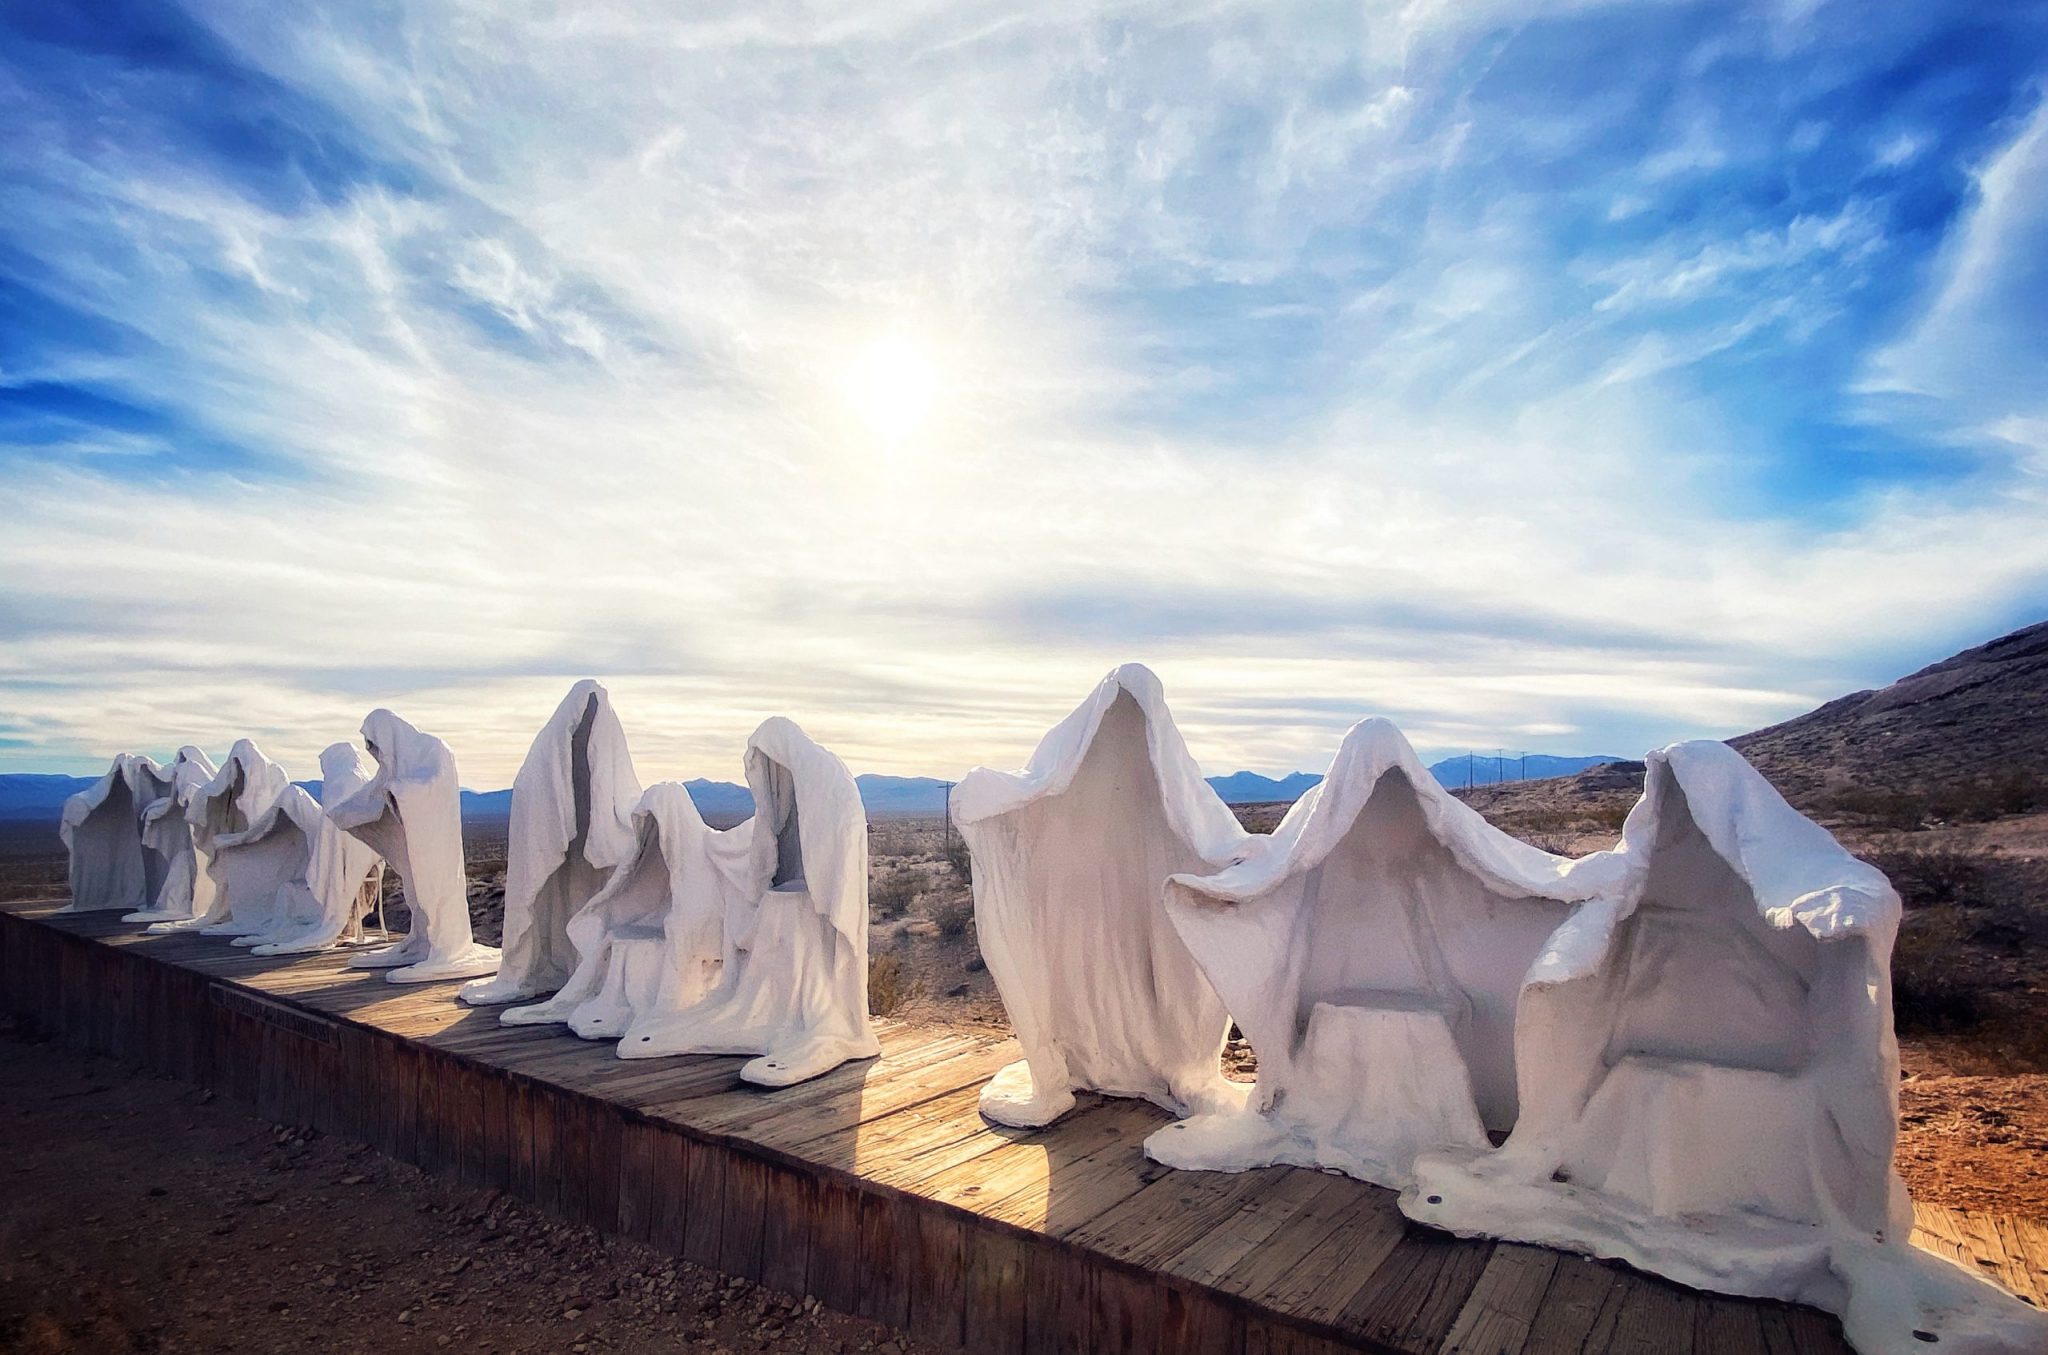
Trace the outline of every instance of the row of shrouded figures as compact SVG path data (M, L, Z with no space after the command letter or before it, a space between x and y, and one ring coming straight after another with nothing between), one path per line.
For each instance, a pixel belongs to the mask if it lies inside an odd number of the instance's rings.
M971 851L977 939L1025 1053L982 1091L984 1116L1019 1128L1050 1124L1084 1091L1149 1099L1178 1117L1146 1140L1147 1154L1177 1168L1239 1171L1282 1162L1339 1171L1395 1189L1408 1216L1453 1231L1609 1256L1705 1289L1807 1302L1839 1314L1859 1351L2048 1351L2048 1319L1976 1276L1911 1246L1912 1206L1893 1167L1899 1074L1888 974L1901 905L1884 877L1795 810L1726 744L1686 742L1649 755L1645 791L1613 849L1570 860L1510 838L1440 787L1393 725L1371 718L1349 729L1327 774L1269 835L1248 834L1201 776L1149 670L1113 671L1014 774L977 768L953 790L952 810ZM629 1058L739 1053L747 1081L781 1087L880 1052L867 1015L867 827L857 787L843 763L784 718L764 722L744 750L754 816L714 832L677 780L641 788L607 692L589 681L574 686L537 737L513 785L502 954L470 935L455 765L446 744L380 709L362 727L371 766L350 743L327 749L318 803L245 739L218 770L190 747L168 769L128 754L64 811L75 908L127 907L153 930L194 929L277 954L351 943L387 865L398 873L413 920L405 940L350 958L399 982L467 977L462 1002L505 1005L506 1024L561 1022ZM1233 1018L1259 1059L1252 1087L1224 1079L1218 1054Z

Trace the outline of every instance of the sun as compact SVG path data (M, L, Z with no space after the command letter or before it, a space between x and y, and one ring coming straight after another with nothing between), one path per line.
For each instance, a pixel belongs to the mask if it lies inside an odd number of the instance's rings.
M918 431L929 415L937 393L937 377L934 367L916 345L899 336L886 336L870 342L847 369L842 384L843 393L856 415L878 436L889 441L899 441Z

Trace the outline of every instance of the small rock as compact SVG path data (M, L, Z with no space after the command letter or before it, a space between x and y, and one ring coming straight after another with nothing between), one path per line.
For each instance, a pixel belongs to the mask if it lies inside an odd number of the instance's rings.
M403 1310L398 1314L397 1323L404 1325L411 1325L413 1318L413 1313L409 1310Z

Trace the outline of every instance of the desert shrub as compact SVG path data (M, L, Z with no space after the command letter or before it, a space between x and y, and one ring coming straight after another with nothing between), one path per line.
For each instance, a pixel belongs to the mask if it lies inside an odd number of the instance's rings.
M2048 945L2048 861L1986 853L1983 878L1976 895L1976 907L1968 914L1971 940L2017 953L2026 952Z
M906 913L923 888L924 882L922 873L912 868L899 866L883 872L870 882L870 904L885 916L900 916Z
M872 956L869 966L868 986L870 1013L877 1016L891 1016L907 1004L925 996L924 984L908 975L898 955L886 952Z
M1576 836L1567 832L1540 832L1523 830L1514 834L1530 845L1554 855L1575 856Z
M974 919L973 903L970 896L952 895L928 905L928 915L937 926L941 935L947 937L958 937L966 934Z
M948 865L962 883L971 883L972 876L971 865L971 854L965 839L957 834L949 833L946 837L943 847L944 855Z
M1907 909L1976 902L1981 896L1997 857L1972 845L1940 844L1914 845L1889 843L1864 852L1862 858L1887 875Z
M2048 782L2025 773L2009 772L1928 786L1901 788L1850 787L1834 792L1827 805L1836 812L1862 819L1875 826L1908 831L1938 823L1984 822L2048 806Z
M1968 951L1966 924L1953 908L1940 907L1916 912L1907 917L1894 948L1892 960L1894 1021L1900 1035L1951 1034L1973 1029L1985 1019L1986 1003Z

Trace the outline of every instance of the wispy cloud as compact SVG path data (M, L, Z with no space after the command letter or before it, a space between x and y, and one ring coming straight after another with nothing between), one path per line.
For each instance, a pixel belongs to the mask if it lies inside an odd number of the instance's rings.
M276 7L226 0L189 7L29 7L1 20L0 465L11 529L0 537L0 765L30 768L252 733L296 767L381 703L449 736L472 784L502 782L569 679L610 678L648 776L731 772L747 728L788 712L866 770L942 772L1011 761L1113 661L1153 662L1212 768L1314 766L1356 715L1393 713L1428 747L1509 742L1612 752L1774 720L2048 607L2039 362L2043 27L2036 13L1854 15L1840 6L1774 6L1745 21L1709 5L1424 6L1323 13L1255 5L873 6L833 13L617 2L511 14L460 3ZM922 355L933 407L908 437L882 436L845 390L879 340Z

